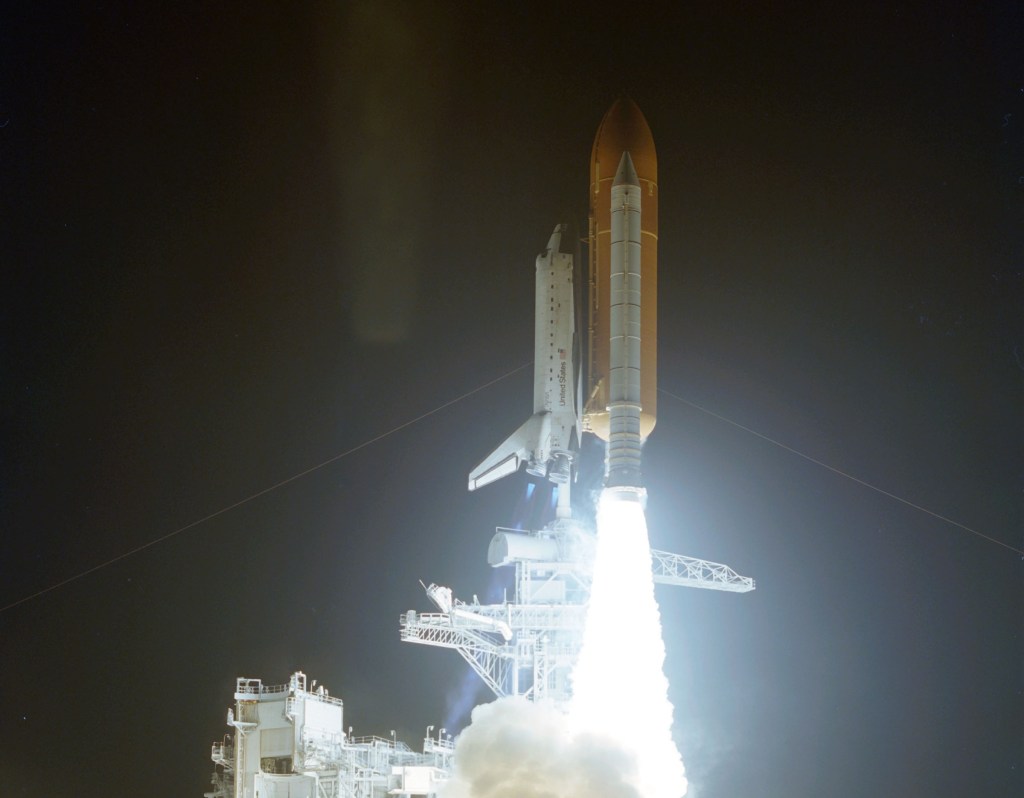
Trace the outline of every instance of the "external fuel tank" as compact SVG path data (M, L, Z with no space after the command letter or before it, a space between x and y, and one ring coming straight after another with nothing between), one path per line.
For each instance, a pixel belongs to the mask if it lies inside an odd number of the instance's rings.
M628 152L641 188L641 216L640 220L642 305L641 309L640 432L644 440L655 426L657 401L657 263L658 219L657 158L650 129L642 113L632 100L623 98L616 101L605 115L598 129L593 146L590 167L589 263L585 401L583 412L583 427L607 441L610 433L609 406L612 402L610 381L612 332L610 315L611 291L612 186L624 152Z

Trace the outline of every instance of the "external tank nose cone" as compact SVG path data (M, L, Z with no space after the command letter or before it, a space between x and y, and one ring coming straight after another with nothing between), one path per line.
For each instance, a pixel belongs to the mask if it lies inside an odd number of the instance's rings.
M604 116L596 134L592 151L591 166L591 183L598 177L594 170L599 170L601 177L611 177L623 151L629 151L636 171L640 179L657 183L657 158L652 134L645 118L636 103L627 98L620 98L614 102Z

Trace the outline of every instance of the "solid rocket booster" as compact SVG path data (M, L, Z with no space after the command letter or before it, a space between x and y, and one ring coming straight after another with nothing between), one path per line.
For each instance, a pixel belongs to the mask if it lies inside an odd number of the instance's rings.
M646 439L655 426L657 401L657 267L658 211L657 159L651 131L640 109L629 98L616 101L604 116L594 140L590 166L589 291L586 299L587 334L586 344L583 428L608 441L610 433L611 314L611 190L624 152L628 151L639 183L642 202L640 221L641 280L643 288L640 328L640 416L641 440Z
M609 428L606 471L606 486L641 488L641 333L642 305L641 186L628 151L622 154L611 189L609 316L610 325L608 393Z

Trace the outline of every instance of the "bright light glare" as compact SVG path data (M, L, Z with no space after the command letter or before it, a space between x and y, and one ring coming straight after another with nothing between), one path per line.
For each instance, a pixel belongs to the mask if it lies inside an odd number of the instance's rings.
M573 695L569 711L569 723L576 734L591 732L609 736L636 754L639 793L647 798L678 798L686 792L687 785L681 756L672 738L673 708L667 697L668 683L663 670L665 654L659 611L654 595L651 556L645 517L638 495L605 490L599 505L597 548L591 596L580 657L573 673Z

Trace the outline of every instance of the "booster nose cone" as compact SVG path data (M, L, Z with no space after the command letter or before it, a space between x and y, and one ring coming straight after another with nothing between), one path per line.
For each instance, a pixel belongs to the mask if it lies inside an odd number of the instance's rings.
M625 151L622 155L617 172L613 181L613 188L619 186L627 185L639 187L640 183L630 155L629 151Z

